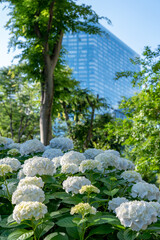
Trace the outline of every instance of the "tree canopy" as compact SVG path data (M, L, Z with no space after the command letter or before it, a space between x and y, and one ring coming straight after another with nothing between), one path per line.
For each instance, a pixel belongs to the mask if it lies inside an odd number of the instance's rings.
M117 141L125 146L126 153L128 153L137 164L137 169L147 178L149 178L157 173L160 173L159 165L160 163L160 46L154 52L148 47L146 47L142 58L137 59L134 63L141 64L141 71L137 73L118 73L117 78L124 76L132 76L133 84L141 86L141 91L136 95L128 99L123 100L120 107L125 114L127 119L122 120L118 120L112 124L111 123L106 127L109 132L109 137L112 138L112 136L117 136Z
M35 79L41 82L41 97L40 120L41 141L46 145L52 137L52 127L51 118L54 93L54 86L55 82L54 77L54 71L57 64L61 49L63 36L66 31L71 31L73 34L81 30L90 34L99 34L103 32L98 25L101 18L96 13L90 6L84 4L78 5L76 0L37 0L33 1L29 0L6 0L2 2L9 3L10 13L10 19L6 26L10 30L11 36L10 47L17 47L22 49L21 60L26 62L28 67L28 71L33 79Z

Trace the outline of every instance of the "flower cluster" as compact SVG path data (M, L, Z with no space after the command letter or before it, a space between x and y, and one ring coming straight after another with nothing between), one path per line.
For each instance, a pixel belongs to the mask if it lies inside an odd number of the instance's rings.
M83 173L88 170L93 170L98 169L96 170L102 171L102 166L101 162L97 161L98 160L94 160L90 159L92 160L88 159L90 160L85 160L81 162L79 169L79 171Z
M154 200L158 200L160 196L160 194L159 190L154 184L150 184L145 182L139 182L135 184L132 187L131 192L131 196L134 198L138 197L142 199L148 199L150 201Z
M96 187L92 185L84 185L84 187L83 185L79 191L80 194L84 194L85 192L89 194L92 193L100 193L100 190Z
M22 201L22 202L15 206L13 213L13 219L18 223L25 219L30 219L35 218L37 220L43 218L46 213L47 213L47 208L44 204L40 202L36 202L28 201L29 202Z
M102 153L98 155L95 157L95 160L99 161L99 163L100 161L103 167L103 169L106 169L110 166L116 167L117 168L119 164L118 162L118 158L115 154L111 153Z
M111 154L109 153L116 155L114 156L120 157L120 153L118 151L109 149L110 150L105 150L104 152L108 154Z
M43 157L47 158L52 159L56 157L63 156L63 154L61 150L59 149L54 149L50 148L50 149L45 150L42 156Z
M21 179L18 185L18 187L23 187L25 185L34 185L40 188L43 188L44 184L44 183L41 178L42 177L26 177L22 179Z
M23 169L20 169L17 175L17 179L22 179L26 177L26 176L23 171Z
M16 149L20 150L20 148L21 144L19 143L12 143L8 145L8 149Z
M116 168L120 170L134 170L135 168L135 166L131 161L124 158L118 158L118 163Z
M40 188L34 185L24 185L22 186L17 188L15 192L13 193L12 198L12 204L18 204L23 201L34 201L43 202L45 200L45 196L43 190Z
M8 173L12 172L12 170L11 166L10 166L6 164L1 164L0 162L0 176L3 176Z
M152 223L157 221L157 212L155 208L150 203L143 201L130 201L132 202L127 202L123 203L117 208L115 209L116 215L119 219L122 225L126 226L124 227L129 227L134 231L140 231L141 229L144 230Z
M25 142L22 144L21 144L20 148L20 152L23 157L23 155L27 155L37 152L44 152L44 146L39 140L35 139L31 140L29 140Z
M90 149L85 150L84 154L87 160L88 159L94 159L98 154L103 153L103 150L94 148L90 148Z
M71 139L63 137L59 137L57 138L53 138L50 142L50 146L51 148L55 148L60 149L65 152L71 149L73 149L74 145L73 146L73 141Z
M72 194L76 194L79 193L79 189L80 190L82 186L87 185L91 185L91 184L90 180L86 179L88 178L75 176L73 177L68 177L63 183L63 188L67 193L72 192Z
M62 165L61 169L61 173L71 174L69 173L74 174L78 172L79 172L79 167L75 164L65 164L63 165Z
M15 156L19 154L20 153L18 149L16 148L12 148L14 149L10 149L7 153L9 155Z
M25 161L23 168L23 171L26 176L46 175L50 175L53 176L53 175L56 171L54 164L50 159L41 157L36 157L36 156L32 158Z
M79 214L83 215L81 216L83 217L88 214L93 214L95 215L97 211L95 210L97 209L89 205L91 204L88 203L80 203L71 208L71 210L70 214L73 215L76 213Z
M112 210L115 214L115 209L121 205L122 203L127 202L129 201L124 197L116 197L118 198L114 198L108 202L108 210L111 211Z
M52 159L52 163L53 162L56 169L61 166L60 162L61 156L60 157L56 157Z
M6 157L8 158L4 158L0 160L0 164L6 164L10 166L11 166L11 167L13 171L17 171L21 166L21 165L20 161L15 158Z
M124 171L121 175L121 177L129 182L137 182L135 183L140 182L142 181L142 177L141 176L138 172L132 171Z
M80 153L75 151L72 151L65 153L60 160L61 167L62 166L65 164L71 164L73 163L79 165L82 161L86 159L83 153Z
M1 137L0 135L0 145L4 146L5 145L7 144L7 139L5 137Z

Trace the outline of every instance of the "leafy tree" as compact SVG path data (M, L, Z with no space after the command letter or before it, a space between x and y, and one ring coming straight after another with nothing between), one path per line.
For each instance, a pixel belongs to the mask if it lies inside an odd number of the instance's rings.
M145 178L151 180L151 176L154 176L157 172L160 173L160 167L159 169L160 161L160 47L153 52L149 47L146 47L142 59L138 58L134 64L141 64L141 71L137 73L133 73L129 72L125 73L118 73L117 78L124 76L132 76L133 84L141 86L141 91L134 96L128 99L124 99L121 104L121 108L124 112L127 118L123 120L118 120L112 124L111 123L106 127L106 131L109 131L109 138L117 137L116 142L122 143L125 147L126 152L135 162L136 160L138 170L143 174Z
M60 125L55 129L56 135L64 133L68 136L74 140L74 144L77 150L81 150L90 147L104 148L105 149L110 148L119 149L118 145L114 143L112 139L109 143L106 139L107 133L103 131L106 123L114 120L110 113L106 113L109 107L105 99L99 98L98 94L96 97L93 93L85 89L81 89L78 84L75 89L68 87L70 86L64 88L64 91L60 92L56 91L55 94L55 99L57 99L57 107L60 111L58 123ZM58 94L63 94L63 97L56 97L57 92Z
M25 75L21 73L19 67L13 66L12 67L2 68L0 71L0 105L1 109L0 116L1 121L0 122L0 134L3 136L11 137L15 140L19 142L21 141L23 135L26 135L26 138L32 138L34 134L39 134L39 126L38 128L39 117L40 97L38 91L38 83L32 84L27 80Z
M76 4L76 0L37 0L33 1L29 0L4 0L3 2L9 3L10 13L10 19L7 24L7 27L12 35L10 46L15 46L21 48L22 50L21 60L26 62L28 66L28 71L33 79L37 79L41 84L41 97L40 120L40 126L41 140L45 145L48 144L52 134L51 113L54 94L54 71L57 64L61 48L63 36L66 31L70 31L74 33L82 31L92 34L102 33L102 31L98 25L100 17L91 8L91 7L84 4L80 5Z

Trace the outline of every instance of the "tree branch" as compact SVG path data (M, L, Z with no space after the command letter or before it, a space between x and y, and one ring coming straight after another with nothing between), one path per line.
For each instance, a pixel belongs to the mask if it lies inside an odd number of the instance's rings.
M48 22L47 31L48 35L47 33L48 36L51 29L53 20L53 10L55 2L56 1L52 1L50 5L49 12L49 18Z

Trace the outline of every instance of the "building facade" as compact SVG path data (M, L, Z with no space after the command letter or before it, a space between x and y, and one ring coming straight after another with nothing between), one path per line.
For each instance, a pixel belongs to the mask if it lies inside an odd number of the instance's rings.
M117 109L118 105L122 98L122 96L129 97L133 95L136 90L132 86L130 79L123 78L118 80L114 80L116 72L129 71L127 70L135 71L139 71L139 66L135 66L130 62L130 58L133 59L139 55L129 47L109 31L101 25L102 28L107 34L103 36L95 35L90 35L82 32L73 35L69 33L65 34L63 41L63 45L67 51L66 58L69 67L73 69L73 77L80 82L81 88L86 88L90 90L95 94L99 94L99 96L105 98L110 105L115 109Z

